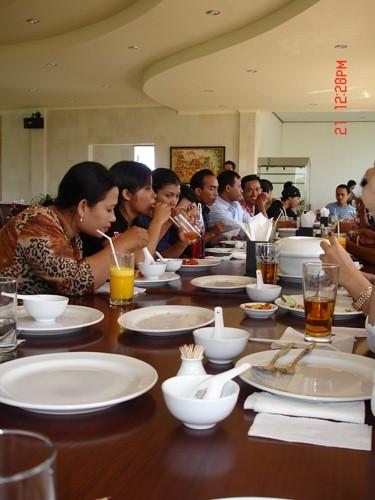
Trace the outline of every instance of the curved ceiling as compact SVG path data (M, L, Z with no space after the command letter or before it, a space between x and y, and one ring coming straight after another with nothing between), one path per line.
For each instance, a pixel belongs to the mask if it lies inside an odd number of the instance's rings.
M333 110L335 60L348 59L348 110L375 110L375 69L372 63L375 34L372 25L375 9L374 0L280 0L129 0L84 0L80 2L48 0L0 0L0 109L164 105L183 112L219 112L260 109L278 111L329 111ZM25 19L39 17L40 23L28 24ZM206 10L219 9L220 15L207 15ZM334 49L335 44L348 44L348 49Z

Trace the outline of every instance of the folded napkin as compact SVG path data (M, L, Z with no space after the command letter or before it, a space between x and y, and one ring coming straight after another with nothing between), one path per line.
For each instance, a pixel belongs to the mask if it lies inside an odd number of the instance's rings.
M264 437L283 441L304 443L342 448L371 451L372 433L372 429L370 425L352 423L334 422L312 418L292 417L281 415L275 415L264 413L259 413L255 418L253 423L249 430L248 435L251 436Z
M330 348L331 344L335 349L344 352L352 353L355 339L359 335L363 336L362 331L366 329L349 328L333 327L332 332L334 335L330 344L326 343L317 344L317 347L325 347ZM288 327L280 338L279 340L283 341L292 342L298 342L299 344L304 341L304 334L299 332L291 327ZM271 348L278 348L281 346L277 344L277 340L275 343L271 345ZM301 347L300 345L297 347Z
M363 401L349 402L323 402L307 401L275 395L265 392L255 392L246 399L244 405L244 409L248 409L257 412L303 417L307 417L325 419L354 423L363 424L365 420L365 406Z
M329 213L330 213L329 209L325 208L327 207L322 207L320 210L320 216L323 217L329 217Z
M244 232L249 240L254 241L269 241L271 235L273 224L273 219L269 219L260 213L255 216L251 218L249 222L245 223L239 221L238 224Z
M107 281L93 292L96 294L100 294L109 293L110 291L110 283ZM146 289L144 288L134 287L134 295L137 295L146 291Z
M310 211L306 213L301 215L301 227L313 227L313 225L316 219L316 215L314 211L312 210L310 210Z

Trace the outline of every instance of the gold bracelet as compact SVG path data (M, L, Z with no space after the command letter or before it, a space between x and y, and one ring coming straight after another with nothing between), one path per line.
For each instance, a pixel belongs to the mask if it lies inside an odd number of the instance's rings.
M367 289L360 293L360 295L355 299L353 299L352 303L352 307L357 311L361 311L363 306L367 303L371 296L372 295L373 287L371 284Z

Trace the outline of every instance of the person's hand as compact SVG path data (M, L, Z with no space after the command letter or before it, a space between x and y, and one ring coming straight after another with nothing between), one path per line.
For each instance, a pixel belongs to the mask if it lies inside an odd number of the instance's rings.
M262 192L257 198L256 202L256 206L257 206L259 210L262 210L264 207L267 201L267 197L268 198L266 193Z
M184 244L187 246L192 244L193 243L191 239L188 237L187 233L182 230L179 230L178 232L179 240Z
M346 251L339 243L336 237L332 236L328 236L328 241L322 241L320 245L324 252L325 253L320 255L320 260L325 263L339 265L340 268L339 279L340 284L346 288L350 288L350 282L357 274L361 275L360 271L356 267L350 256Z
M147 245L149 237L147 230L136 226L132 226L126 231L122 233L116 238L115 242L117 247L122 250L134 251L143 248Z
M224 222L217 222L212 228L210 232L213 233L214 236L216 236L226 231L226 226Z
M158 220L161 224L168 222L169 218L171 215L171 207L165 203L157 202L154 207L152 213L152 219Z

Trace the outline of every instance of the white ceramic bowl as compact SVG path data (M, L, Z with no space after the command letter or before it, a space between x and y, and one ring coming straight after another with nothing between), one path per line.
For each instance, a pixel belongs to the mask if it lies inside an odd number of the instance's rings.
M36 321L45 322L51 322L64 313L69 300L67 297L62 296L58 295L46 294L38 294L37 296L42 300L24 300L23 303L24 306L29 315L33 317Z
M225 384L223 391L222 397L215 399L193 399L194 390L200 383L207 379L207 375L187 375L182 377L178 376L165 380L162 385L162 389L164 400L169 411L187 427L199 430L212 428L219 422L225 419L232 411L237 401L239 393L239 387L237 383L231 380Z
M309 262L320 261L319 256L323 251L320 246L320 244L323 240L319 238L294 236L292 237L283 238L279 240L280 250L279 265L278 263L279 271L283 274L289 276L302 276L303 262Z
M157 262L155 262L151 264L145 263L143 262L138 264L139 269L143 275L147 278L157 278L159 277L165 272L167 263Z
M281 292L281 286L277 285L269 284L264 284L261 288L257 288L255 284L250 284L245 287L247 292L250 299L255 302L272 302L278 298Z
M248 332L244 330L236 328L225 327L221 338L213 338L214 328L212 327L205 327L193 331L194 340L197 345L202 345L205 349L204 353L210 362L217 364L225 364L230 363L233 359L241 354L245 348L247 344L249 336Z
M175 259L169 258L171 259L165 259L167 262L166 267L166 271L169 272L174 272L180 269L183 261L183 259Z
M273 308L269 309L252 309L247 307L245 307L250 305L253 306L259 304L263 304L266 302L254 302L250 303L244 303L240 305L241 310L243 311L246 316L255 319L266 319L273 315L277 310L278 306L274 304L271 304L267 303L267 305L269 305Z

